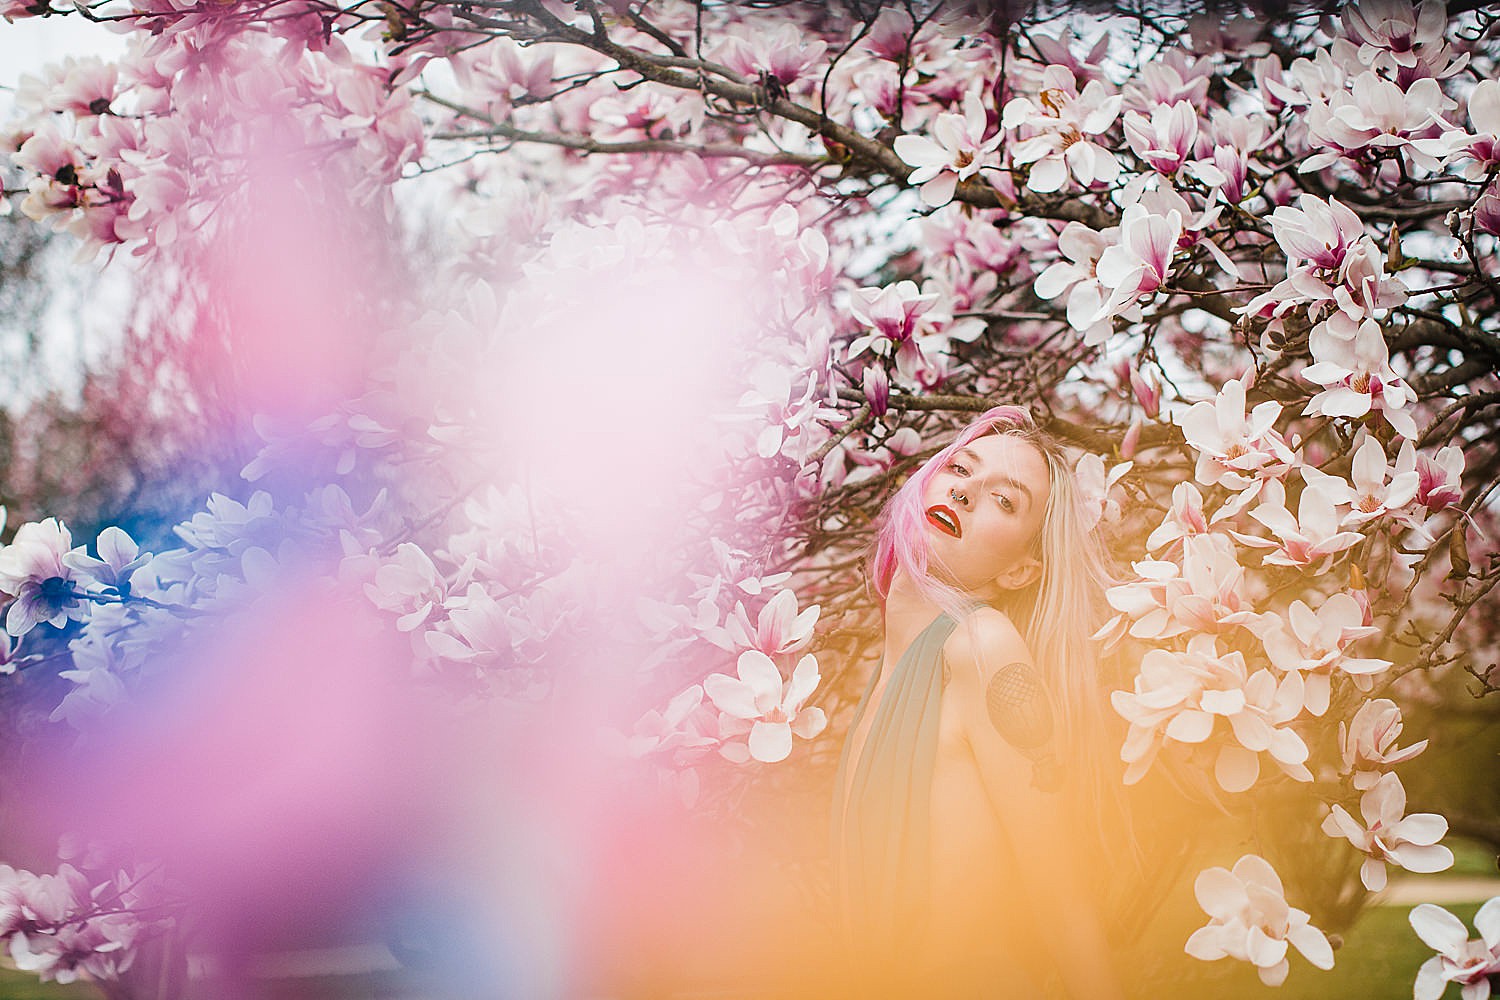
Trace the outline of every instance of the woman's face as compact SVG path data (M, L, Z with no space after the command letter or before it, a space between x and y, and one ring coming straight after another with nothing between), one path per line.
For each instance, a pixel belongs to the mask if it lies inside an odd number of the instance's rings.
M923 500L929 534L930 572L963 590L982 596L1027 585L1038 577L1041 566L1032 553L1034 540L1040 530L1050 491L1048 463L1036 446L1014 435L994 434L979 438L957 451L929 482Z

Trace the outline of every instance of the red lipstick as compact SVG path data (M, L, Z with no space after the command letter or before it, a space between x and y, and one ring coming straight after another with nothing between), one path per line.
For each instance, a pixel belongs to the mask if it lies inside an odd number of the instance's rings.
M962 529L956 513L949 507L939 504L928 508L925 513L927 521L955 538L961 538Z

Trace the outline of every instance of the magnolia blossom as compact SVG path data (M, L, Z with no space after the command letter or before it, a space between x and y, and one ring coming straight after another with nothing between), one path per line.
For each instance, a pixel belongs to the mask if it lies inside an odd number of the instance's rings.
M970 90L963 97L963 114L945 113L938 114L931 125L932 138L905 134L896 138L893 150L914 169L907 178L909 183L921 185L921 199L928 206L939 207L951 201L957 184L974 176L983 168L997 166L992 157L1002 138L1000 131L985 139L984 134L988 126L988 117L978 91Z
M1102 308L1108 294L1097 273L1098 263L1117 232L1113 227L1099 233L1078 222L1069 222L1058 237L1058 250L1065 259L1053 262L1037 277L1034 288L1039 297L1050 300L1066 293L1066 312L1069 325L1085 334L1085 343L1091 346L1103 343L1111 331L1110 314Z
M1386 773L1364 792L1359 803L1363 824L1356 820L1340 805L1334 804L1321 829L1331 837L1343 837L1368 856L1361 866L1361 880L1368 891L1380 891L1387 883L1386 863L1394 863L1408 871L1430 873L1445 870L1453 864L1453 852L1438 843L1448 831L1448 823L1441 815L1427 813L1405 814L1406 792L1395 773Z
M141 553L137 544L124 530L115 526L108 526L100 532L95 544L98 558L88 556L81 546L63 555L63 563L78 573L81 580L91 580L100 587L109 588L121 593L129 593L133 574L150 560L151 553Z
M1110 291L1108 297L1091 321L1097 322L1160 288L1166 281L1183 227L1182 217L1174 210L1162 215L1154 214L1142 203L1126 206L1119 229L1119 242L1106 248L1098 260L1096 274L1101 285Z
M1204 512L1202 494L1192 483L1182 482L1174 485L1171 505L1161 524L1153 530L1146 542L1147 551L1155 551L1185 538L1208 533L1209 525Z
M1378 323L1368 318L1357 322L1340 311L1312 329L1309 335L1309 348L1316 362L1303 369L1302 377L1323 387L1307 404L1303 415L1318 414L1333 417L1359 418L1373 411L1381 413L1397 432L1409 440L1417 436L1416 422L1408 407L1416 402L1416 393L1391 368L1388 348L1384 334Z
M1120 463L1107 470L1103 458L1095 453L1087 453L1078 460L1075 472L1082 507L1087 513L1086 520L1090 527L1101 523L1116 523L1121 515L1120 502L1111 496L1112 490L1134 465L1128 461Z
M1500 896L1489 899L1475 914L1474 925L1480 936L1471 940L1462 921L1441 907L1428 903L1413 907L1408 921L1421 940L1438 953L1425 961L1418 971L1413 990L1414 1000L1439 1000L1451 982L1461 985L1461 1000L1487 1000L1493 990L1491 977L1500 975Z
M1284 617L1269 615L1262 619L1261 634L1267 654L1278 670L1302 672L1304 679L1304 705L1311 714L1321 716L1328 710L1331 688L1331 674L1335 668L1347 674L1365 677L1387 670L1392 664L1384 659L1348 656L1345 649L1356 640L1378 634L1379 629L1363 623L1363 610L1353 596L1337 592L1323 602L1316 611L1301 600L1293 601Z
M1096 139L1109 129L1119 114L1123 97L1108 94L1104 83L1097 79L1088 81L1080 93L1073 73L1066 66L1052 65L1043 71L1040 89L1035 100L1024 96L1011 99L1003 110L1001 124L1006 129L1024 128L1032 134L1012 147L1013 162L1032 165L1025 184L1030 190L1045 194L1061 189L1070 173L1083 188L1115 180L1121 166L1113 153Z
M1406 287L1396 278L1386 276L1384 269L1385 255L1366 232L1358 215L1335 199L1322 200L1308 193L1299 197L1299 209L1281 205L1270 214L1273 236L1288 258L1288 277L1240 309L1246 314L1279 316L1303 304L1314 310L1330 306L1359 320L1374 312L1399 305L1406 300Z
M1470 161L1463 167L1463 174L1470 181L1482 181L1488 176L1491 169L1500 164L1500 80L1482 80L1471 91L1468 102L1468 113L1475 134L1467 137L1463 152Z
M1373 787L1385 771L1396 764L1415 757L1426 748L1428 740L1422 740L1403 748L1394 747L1403 727L1400 708L1392 701L1382 698L1369 700L1362 704L1348 723L1341 721L1339 725L1339 744L1343 764L1342 773L1351 774L1354 788L1362 791Z
M1310 751L1300 736L1287 725L1302 709L1302 682L1299 674L1289 674L1279 683L1266 669L1250 674L1239 651L1221 651L1214 636L1199 634L1189 639L1186 651L1176 652L1154 647L1143 658L1131 692L1116 691L1110 696L1114 709L1131 724L1120 754L1128 766L1123 780L1131 784L1143 777L1166 741L1201 745L1219 736L1214 775L1224 791L1239 792L1250 788L1259 777L1259 754L1267 752L1284 772L1300 782L1313 779L1305 764Z
M983 332L984 323L976 319L954 320L946 312L935 308L939 294L917 286L915 282L904 280L887 286L859 288L852 294L849 307L852 316L867 331L850 342L848 355L852 360L869 349L880 355L893 355L897 371L911 381L921 383L937 381L950 339L971 340Z
M1169 176L1175 174L1192 157L1198 136L1198 114L1194 106L1185 100L1170 105L1160 104L1153 108L1149 118L1135 111L1126 112L1123 121L1125 137L1132 150L1156 172Z
M799 660L789 680L785 682L774 661L760 650L747 650L738 657L737 678L717 673L705 677L702 688L720 712L720 735L727 741L721 749L721 755L740 764L752 758L763 763L774 763L785 759L791 752L793 735L806 739L812 739L825 728L827 719L821 708L803 706L820 681L816 658L809 654ZM747 734L747 743L740 743L735 738Z
M1256 496L1265 480L1282 476L1295 462L1294 454L1275 427L1282 405L1268 399L1246 414L1246 382L1236 378L1225 383L1214 400L1195 403L1178 419L1185 437L1196 453L1195 480L1203 486L1219 485L1240 492L1238 502L1227 506L1216 515L1216 520L1238 512Z
M1423 78L1443 78L1459 71L1468 61L1468 55L1455 55L1446 38L1447 20L1444 0L1423 0L1419 5L1406 0L1363 0L1344 8L1341 21L1350 41L1358 45L1357 58L1361 63L1395 75L1398 83L1404 86Z
M819 605L813 604L799 613L796 594L788 589L782 589L763 605L753 626L743 604L737 602L734 613L726 619L724 631L733 648L758 650L769 656L788 655L802 650L811 642L814 628L820 613Z
M1251 603L1243 593L1244 571L1236 556L1232 542L1222 535L1190 534L1183 537L1182 564L1147 559L1134 564L1137 580L1109 588L1105 597L1120 615L1101 631L1105 634L1121 631L1129 620L1129 634L1138 638L1168 638L1187 631L1216 632L1239 626L1250 626L1258 619Z
M1295 517L1286 507L1285 488L1281 481L1270 480L1262 491L1260 503L1249 515L1270 531L1274 537L1269 539L1234 531L1232 535L1244 545L1274 549L1263 557L1265 564L1298 568L1309 568L1326 564L1330 557L1355 545L1364 537L1358 532L1341 530L1338 506L1328 489L1308 484L1301 492Z
M653 753L677 750L699 750L715 745L718 741L700 721L706 713L702 712L704 692L700 685L694 684L673 697L663 711L651 709L636 722L632 733L625 741L625 750L631 757L641 758Z
M1465 457L1462 449L1454 444L1440 449L1433 457L1421 452L1416 455L1416 469L1418 476L1418 486L1416 500L1432 514L1458 504L1462 499L1462 475L1465 465Z
M1419 480L1417 472L1388 466L1384 448L1376 437L1367 434L1354 452L1349 483L1311 467L1302 469L1309 486L1324 489L1338 503L1351 505L1341 522L1344 527L1358 527L1381 518L1399 515L1415 498ZM1409 519L1400 519L1409 524Z
M61 628L69 620L83 620L88 614L88 603L78 595L74 571L65 558L71 547L71 536L67 528L54 517L24 524L18 530L11 544L0 550L0 592L15 598L6 616L6 631L13 636L23 636L41 622Z
M1194 883L1195 896L1211 921L1190 936L1184 950L1193 957L1210 961L1230 957L1252 963L1264 984L1274 987L1283 983L1289 971L1288 946L1294 946L1313 966L1329 970L1334 964L1333 951L1324 933L1310 923L1310 915L1286 903L1283 886L1274 869L1261 857L1251 854L1241 857L1230 870L1214 867L1201 871Z
M1305 172L1320 170L1345 157L1366 151L1401 150L1415 167L1427 173L1438 169L1444 156L1457 147L1455 140L1446 136L1423 137L1432 125L1448 125L1442 114L1456 109L1456 102L1446 97L1435 79L1418 79L1406 90L1372 71L1354 77L1351 90L1334 93L1327 102L1314 102L1308 110L1306 120L1310 136L1322 151L1307 158L1298 168Z
M384 611L397 615L396 626L401 632L413 632L434 617L446 599L447 590L443 577L425 551L412 542L402 542L397 548L393 558L375 569L373 581L364 586L365 594L374 605Z

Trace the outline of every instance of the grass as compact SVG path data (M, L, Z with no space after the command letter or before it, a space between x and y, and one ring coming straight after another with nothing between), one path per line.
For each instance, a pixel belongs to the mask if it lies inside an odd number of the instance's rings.
M1416 937L1408 921L1409 906L1380 906L1367 909L1335 954L1335 967L1328 971L1316 969L1293 951L1289 976L1282 987L1273 990L1261 984L1252 966L1229 959L1205 964L1183 956L1163 960L1133 992L1136 1000L1187 1000L1191 998L1210 997L1223 1000L1409 1000L1418 967L1434 953ZM1472 920L1479 903L1445 906L1472 928ZM1455 999L1459 993L1455 986L1448 994Z

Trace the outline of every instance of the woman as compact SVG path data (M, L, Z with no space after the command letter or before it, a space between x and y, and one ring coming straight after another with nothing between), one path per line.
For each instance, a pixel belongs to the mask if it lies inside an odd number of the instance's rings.
M1081 871L1094 862L1094 826L1069 806L1096 784L1102 696L1091 632L1096 628L1105 567L1063 451L1020 408L1003 406L985 412L910 478L885 509L871 566L884 603L884 658L849 732L837 781L834 818L839 897L861 995L1028 998L1045 994L1039 983L1059 980L1067 996L1109 1000L1122 997Z

